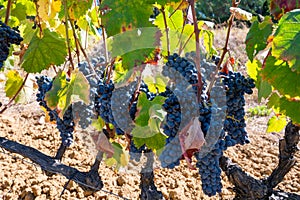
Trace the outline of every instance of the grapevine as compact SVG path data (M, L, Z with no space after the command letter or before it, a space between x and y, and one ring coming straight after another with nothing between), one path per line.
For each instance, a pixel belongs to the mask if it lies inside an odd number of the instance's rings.
M299 141L299 101L299 68L299 57L297 53L299 49L300 13L298 4L282 1L270 0L270 17L266 16L250 21L252 14L240 8L240 1L233 0L230 8L226 35L223 48L216 50L213 45L213 29L210 22L197 20L197 6L202 5L193 0L151 1L141 1L135 0L128 2L110 0L69 2L65 1L45 2L40 1L30 2L25 0L21 2L1 2L0 9L0 70L3 71L5 84L4 91L10 102L3 106L0 101L0 114L10 108L11 104L25 99L26 89L31 86L35 93L37 102L44 112L45 122L55 124L61 141L54 155L47 155L34 148L0 137L0 147L28 158L39 165L48 177L56 173L64 175L68 180L63 189L61 195L68 189L70 181L75 181L89 196L100 191L105 191L99 164L105 164L117 171L126 169L133 163L143 163L141 169L136 169L140 176L139 183L140 199L162 199L169 198L156 184L157 169L167 168L170 173L185 163L189 170L196 170L201 182L201 188L205 198L223 195L222 170L226 174L230 182L234 184L234 194L237 199L264 199L285 196L274 189L295 164L295 155ZM279 132L284 129L284 138L279 141L279 163L268 178L260 180L252 177L226 157L226 151L251 144L247 129L247 95L258 95L258 102L264 100L273 114L268 123L268 132ZM77 148L76 137L83 132L88 132L82 138L89 137L97 153L88 172L81 172L74 167L63 164L69 155L67 152ZM245 40L247 56L250 60L246 63L238 63L232 53L229 40L235 21L248 21L251 26ZM285 199L300 198L298 194L287 193ZM240 65L246 65L247 73L240 69ZM107 193L126 199L122 194ZM14 63L14 56L18 56L18 62ZM261 51L268 52L260 56Z

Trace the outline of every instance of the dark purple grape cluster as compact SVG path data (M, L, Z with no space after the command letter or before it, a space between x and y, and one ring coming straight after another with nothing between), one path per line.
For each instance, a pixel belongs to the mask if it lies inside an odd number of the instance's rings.
M250 78L247 78L238 72L231 72L230 70L229 75L223 74L223 82L226 87L227 109L227 114L226 119L224 123L224 129L227 133L225 138L227 147L233 146L237 144L243 144L251 142L248 137L247 133L245 129L246 125L245 120L245 112L244 108L245 104L245 100L244 95L253 93L253 88L255 87L254 80Z
M166 145L164 149L159 158L161 162L162 167L173 168L181 163L179 161L181 158L183 153L181 148L179 139L177 134L181 130L194 118L192 117L198 117L199 115L197 108L196 86L192 86L198 82L198 77L195 65L192 61L185 58L179 56L176 53L168 57L168 61L164 67L162 72L164 76L169 77L172 83L175 83L168 88L167 88L165 92L159 95L167 97L164 104L162 105L163 109L167 112L166 121L163 125L164 132L168 137L166 140Z
M3 66L3 63L7 58L9 54L9 49L11 44L13 44L20 45L20 44L23 40L23 38L22 38L17 30L8 26L4 23L1 20L0 22L0 70Z
M205 194L209 196L213 196L217 194L215 193L220 193L222 189L221 176L221 169L219 166L219 160L222 155L223 155L223 151L226 149L225 142L224 140L219 140L215 145L213 150L205 155L206 156L199 158L199 154L195 154L197 161L196 166L198 167L200 176L201 176L202 185L202 189Z
M52 121L56 121L57 129L59 130L63 145L65 146L69 146L72 144L73 140L73 136L74 128L75 124L73 118L72 105L69 106L65 112L62 119L59 116L56 109L53 110L47 106L47 104L44 98L45 98L46 93L52 88L53 81L54 80L46 76L39 76L41 77L36 77L36 81L38 85L37 101L38 101L40 105L44 107L47 111L50 117L51 122Z
M107 123L114 125L117 134L120 135L124 134L124 131L120 128L118 126L113 116L111 104L111 100L112 94L115 88L113 81L111 80L107 83L106 81L100 80L99 79L97 90L97 94L95 97L95 109L98 115L99 116Z

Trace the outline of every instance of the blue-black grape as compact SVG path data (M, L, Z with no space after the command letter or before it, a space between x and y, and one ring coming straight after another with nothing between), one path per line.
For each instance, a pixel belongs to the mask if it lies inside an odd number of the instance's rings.
M196 108L198 107L196 94L197 88L194 84L198 83L198 77L195 65L192 61L185 58L179 56L176 53L168 57L168 61L164 67L162 72L164 76L170 77L171 82L170 88L167 88L166 92L161 93L160 95L167 97L163 105L163 109L167 112L166 121L163 125L164 132L168 137L166 140L166 145L159 158L161 162L162 167L173 168L178 165L183 153L180 144L178 133L194 118L199 116L199 112Z
M69 106L65 112L62 119L59 116L56 109L52 110L53 109L49 108L44 98L45 98L46 93L52 88L53 81L54 80L46 76L39 76L41 77L36 77L36 81L38 85L37 101L38 101L40 105L44 107L48 112L51 121L56 121L57 127L58 131L59 130L63 145L68 146L72 144L73 140L73 136L74 128L75 124L73 118L72 105Z
M23 40L23 38L22 38L17 30L6 25L6 24L1 21L0 22L0 70L3 66L3 63L7 58L9 54L9 49L11 44L13 44L20 45L20 44Z
M115 87L113 81L111 80L107 83L106 81L100 80L99 79L97 90L97 94L95 97L95 109L98 115L107 123L110 123L115 126L116 132L119 136L120 135L124 134L124 131L120 128L118 126L115 120L114 119L112 112L111 103L112 92L114 91Z
M231 72L230 70L229 74L223 74L223 82L227 89L226 93L227 101L227 115L226 119L224 123L224 130L228 133L225 139L228 147L237 144L242 144L249 143L250 141L247 134L245 127L246 127L244 105L245 107L245 100L244 95L253 93L252 89L255 87L254 80L250 78L247 78L238 72Z
M213 196L217 194L215 193L220 193L222 189L221 176L221 169L219 166L219 160L222 155L223 155L223 151L226 149L225 142L224 140L219 140L215 145L212 151L208 153L203 157L199 157L199 154L195 154L197 161L196 166L198 167L200 176L201 176L202 185L202 189L205 194L209 196Z

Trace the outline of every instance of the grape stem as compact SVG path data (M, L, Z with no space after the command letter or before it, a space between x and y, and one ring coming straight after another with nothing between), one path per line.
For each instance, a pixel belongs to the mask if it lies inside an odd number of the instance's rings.
M80 60L80 53L78 44L79 42L75 32L75 28L73 22L72 24L72 20L68 20L70 21L70 23L72 30L73 36L75 40L76 50L75 51L77 56L78 62L79 64Z
M200 48L199 33L200 33L197 22L195 7L195 0L190 0L189 3L191 7L192 14L193 20L194 29L196 44L196 66L198 79L197 88L197 97L199 103L201 100L202 86L203 86L202 81L201 73L200 58Z
M227 33L224 48L223 46L223 51L219 62L216 68L215 74L210 83L208 87L207 92L209 94L215 82L218 75L218 72L220 68L221 64L223 61L225 57L226 53L228 53L229 50L228 47L229 40L231 28L234 20L234 14L231 14L231 16L229 18ZM234 0L232 2L232 7L238 7L240 1L237 2Z
M5 18L5 22L3 23L7 24L8 22L11 10L12 0L8 0L7 4L7 8Z
M166 18L166 14L163 6L162 5L161 11L163 15L164 22L166 34L167 46L167 53L169 57L170 54L170 47L169 34L169 30Z
M68 30L68 15L67 4L67 0L64 0L63 3L65 14L65 25L66 39L68 51L69 60L71 64L72 68L70 69L74 70L74 65L72 57L70 44Z
M29 74L28 72L25 76L25 77L21 85L18 90L15 94L10 100L2 109L0 112L1 115L8 107L9 107L19 94L23 88L29 75Z

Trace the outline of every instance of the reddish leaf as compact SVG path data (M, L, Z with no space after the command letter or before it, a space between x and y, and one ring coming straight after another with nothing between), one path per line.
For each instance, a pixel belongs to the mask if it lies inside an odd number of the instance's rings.
M200 149L203 145L205 141L204 136L204 135L201 128L201 124L198 119L199 118L194 118L182 129L184 130L180 131L179 135L181 146L184 158L186 159L188 165L191 169L195 169L194 168L191 164L191 156L192 156L194 152L199 151Z
M114 149L112 145L109 141L108 139L102 131L101 133L91 134L91 136L95 144L97 150L101 151L107 154L107 158L111 158L112 157L114 153Z
M230 57L229 60L232 66L233 64L234 66L235 60L233 57Z
M271 14L275 17L276 20L279 20L282 16L285 13L290 11L294 9L300 8L300 0L271 0L270 5L270 10Z
M226 61L222 68L221 72L227 74L225 75L229 74L228 61Z

